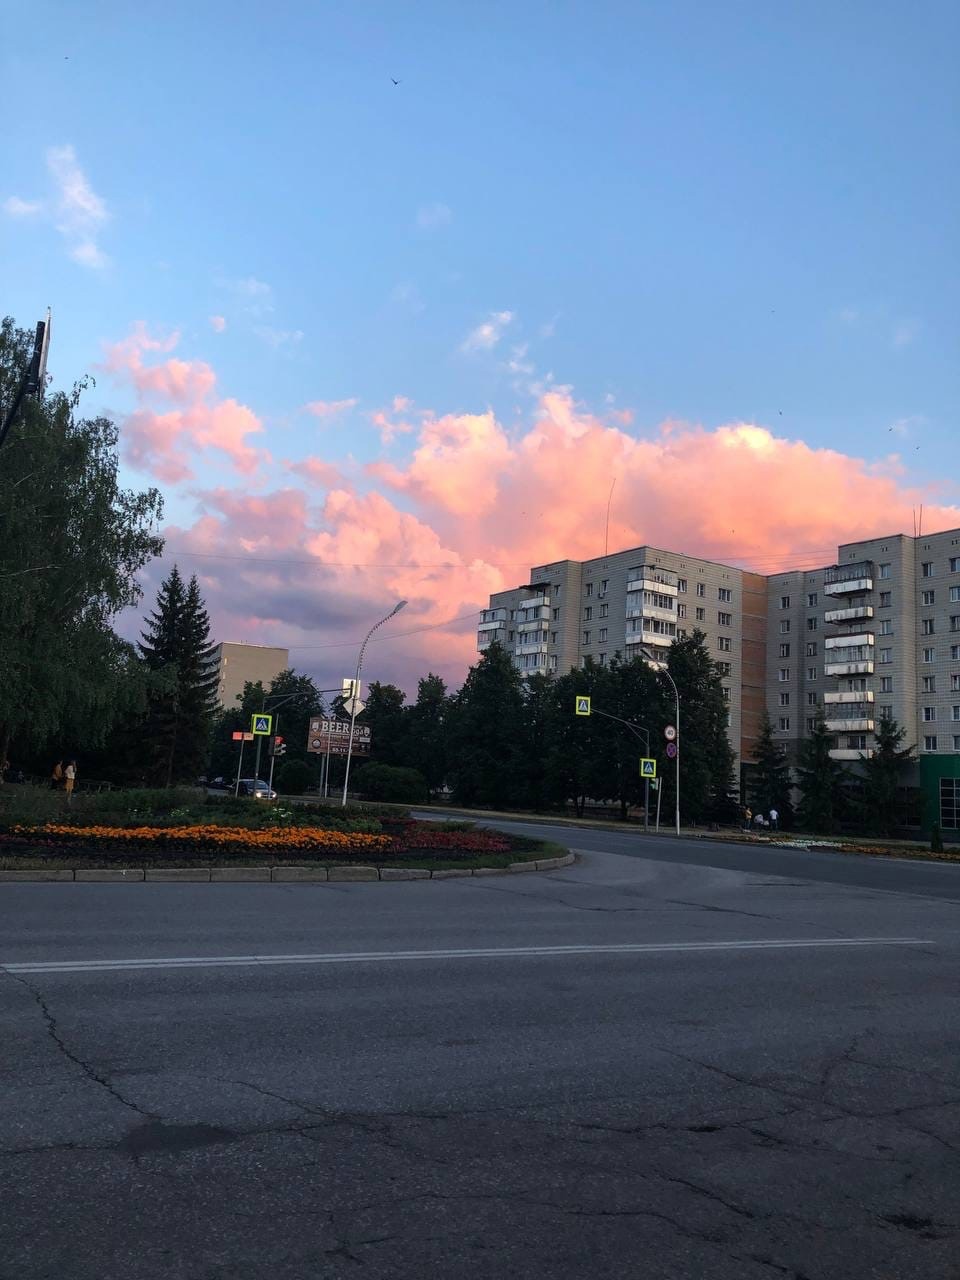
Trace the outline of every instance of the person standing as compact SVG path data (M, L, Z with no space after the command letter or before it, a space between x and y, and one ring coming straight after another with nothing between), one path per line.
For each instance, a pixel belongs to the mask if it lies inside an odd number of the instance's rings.
M779 814L777 809L772 807L769 813L769 820L770 826L773 831L778 831Z
M751 810L748 806L744 810L744 830L748 832L751 828L753 815Z
M71 759L68 763L64 771L64 785L66 793L68 806L72 803L72 797L76 783L77 771L76 761Z
M53 767L50 778L50 786L52 790L58 790L62 786L64 777L63 761L62 758L57 761Z

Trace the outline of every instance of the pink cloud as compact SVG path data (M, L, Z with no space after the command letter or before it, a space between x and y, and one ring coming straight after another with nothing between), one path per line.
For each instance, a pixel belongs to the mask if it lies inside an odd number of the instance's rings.
M303 410L321 419L334 416L355 406L358 402L356 397L332 401L317 400L309 402L303 406Z
M227 326L227 320L221 315L211 315L209 318L209 323L212 330L217 333L221 333L225 331Z
M261 422L249 408L233 399L213 400L217 377L210 365L198 360L187 361L171 356L154 364L146 361L144 356L168 355L180 341L177 332L163 338L153 337L140 322L126 339L107 346L104 366L118 381L133 386L139 405L122 423L121 442L125 458L139 469L173 484L193 475L192 459L212 449L226 455L236 470L249 476L268 455L250 444L248 438L264 431ZM156 407L156 401L172 403L176 408Z

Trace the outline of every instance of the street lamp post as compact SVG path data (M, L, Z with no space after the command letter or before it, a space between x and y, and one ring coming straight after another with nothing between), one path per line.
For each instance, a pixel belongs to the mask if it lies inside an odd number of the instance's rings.
M659 671L666 676L672 688L675 699L676 737L674 741L677 748L675 759L675 835L680 836L680 697L676 684L665 663L661 663L647 648L641 648L640 652L646 661L656 665Z
M359 694L361 669L366 646L374 632L402 610L407 604L407 600L400 600L391 611L371 628L364 640L358 655L354 688L351 700L351 711L350 726L342 798L342 807L346 807L353 744L357 702Z

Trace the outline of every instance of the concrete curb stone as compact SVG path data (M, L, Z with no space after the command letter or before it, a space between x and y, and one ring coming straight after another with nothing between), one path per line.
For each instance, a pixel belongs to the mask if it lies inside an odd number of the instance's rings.
M430 875L432 879L440 879L469 877L472 873L471 869L441 869L431 871Z
M272 869L268 867L215 867L210 870L210 882L270 882Z
M0 881L74 881L74 874L72 870L38 869L34 870L0 870Z
M430 869L410 868L380 868L379 874L382 881L393 881L421 879L429 879L431 875Z
M209 868L148 868L145 872L145 880L149 881L170 882L210 882L211 872Z
M507 871L512 874L519 873L534 872L538 870L538 865L536 861L529 861L519 863L509 864Z
M328 878L327 868L289 867L272 867L271 872L272 882L326 882Z
M145 878L145 873L143 869L132 868L128 869L106 868L77 868L74 873L74 877L77 882L143 882Z
M379 869L374 866L345 866L329 868L327 877L329 881L345 882L372 881L379 880Z

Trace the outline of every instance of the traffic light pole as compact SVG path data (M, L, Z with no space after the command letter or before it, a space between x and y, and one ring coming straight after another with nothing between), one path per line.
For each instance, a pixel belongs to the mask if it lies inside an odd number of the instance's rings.
M272 743L270 769L268 784L268 790L270 794L267 799L272 798L274 772L277 749L277 731L279 727L279 715L277 714L273 725L274 731L272 738Z

